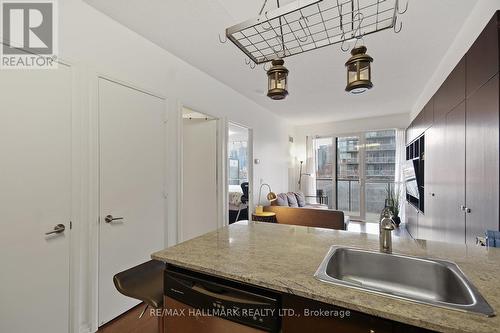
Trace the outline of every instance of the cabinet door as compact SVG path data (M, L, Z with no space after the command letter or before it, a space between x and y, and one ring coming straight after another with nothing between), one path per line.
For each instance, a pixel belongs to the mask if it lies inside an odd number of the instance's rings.
M431 98L427 104L425 106L422 112L423 112L423 126L424 130L428 128L433 125L434 119L434 98Z
M463 102L447 114L445 118L445 133L444 148L442 152L443 160L441 164L436 168L441 168L441 174L443 185L440 195L440 206L434 208L441 211L442 222L439 229L443 234L438 237L446 242L461 243L465 243L465 217L464 212L461 208L465 202L465 117L465 102Z
M417 116L415 119L414 137L416 138L418 137L423 133L425 129L424 120L424 110L421 110L421 111Z
M405 208L406 222L406 226L407 230L414 239L418 239L419 238L418 231L418 209L416 208L411 204L407 202L406 201Z
M499 53L498 30L498 13L495 14L466 55L467 61L467 97L471 96L474 92L496 74L499 70Z
M437 153L437 149L440 148L441 142L436 139L437 126L432 126L425 133L425 174L424 187L425 191L424 196L424 201L425 213L419 217L419 235L420 239L432 240L434 236L433 233L433 227L435 199L435 192L433 180L438 169L436 169L436 162L441 155Z
M466 228L467 242L473 244L476 236L483 236L486 230L499 230L499 225L499 74L494 77L468 98L466 110L466 122L467 126L466 135L466 206L470 209L470 213L466 214Z
M414 135L414 128L415 120L413 120L410 124L408 128L406 130L406 143L409 144L415 138Z
M439 89L434 98L434 120L445 117L447 113L459 104L465 99L465 87L466 75L465 57L463 57Z
M425 140L425 177L424 190L425 188L424 198L425 214L419 217L419 237L423 239L439 240L442 234L442 226L444 218L443 210L439 208L443 206L444 195L446 186L443 180L443 174L449 171L442 166L446 161L444 155L446 149L445 144L445 118L440 118L435 121L433 125L426 131Z

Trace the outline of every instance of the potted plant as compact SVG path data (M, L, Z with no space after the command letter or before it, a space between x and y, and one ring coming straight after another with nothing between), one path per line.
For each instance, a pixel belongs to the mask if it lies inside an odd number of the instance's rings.
M400 225L401 221L400 217L399 216L400 211L399 208L399 190L396 189L396 186L390 186L390 184L386 190L387 192L387 196L385 202L385 207L390 209L391 213L392 211L393 219L394 223L398 226Z

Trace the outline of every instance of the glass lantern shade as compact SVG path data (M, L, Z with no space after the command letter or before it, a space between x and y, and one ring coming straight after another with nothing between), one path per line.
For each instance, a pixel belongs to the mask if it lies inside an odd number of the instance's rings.
M268 91L267 96L274 100L280 100L285 98L288 94L287 85L288 75L289 71L284 67L284 61L281 59L277 59L272 61L272 67L267 71L268 79Z
M373 87L371 80L371 63L373 62L373 58L366 54L367 49L363 46L354 49L351 52L352 57L346 62L347 72L347 85L345 90L353 94L359 94L365 92Z

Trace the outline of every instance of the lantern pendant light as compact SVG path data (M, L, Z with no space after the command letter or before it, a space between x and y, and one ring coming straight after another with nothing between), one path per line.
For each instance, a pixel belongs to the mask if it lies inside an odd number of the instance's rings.
M278 58L274 59L271 63L272 65L267 72L268 80L268 91L267 96L274 100L281 100L285 99L288 94L288 75L289 71L284 65L284 60L277 54ZM282 21L280 16L279 18L280 32L280 36L277 36L279 41L281 38L281 50L283 53L283 57L286 56L286 52ZM278 10L280 7L280 0L277 0L277 4Z
M268 79L268 91L267 96L274 100L280 100L285 99L288 93L287 83L289 70L284 66L284 59L279 58L272 61L272 67L267 71Z
M359 47L355 47L351 52L351 58L347 61L345 65L347 69L347 85L345 90L353 94L360 94L365 92L373 87L371 80L371 63L373 62L373 58L366 54L367 49L364 45Z

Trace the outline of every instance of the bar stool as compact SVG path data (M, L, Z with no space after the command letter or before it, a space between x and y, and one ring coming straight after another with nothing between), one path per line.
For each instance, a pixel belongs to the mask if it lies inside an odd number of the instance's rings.
M121 272L117 274L113 277L113 281L116 288L123 295L143 301L146 305L139 318L141 318L149 307L156 309L161 309L163 306L163 273L165 269L165 265L162 261L151 260ZM158 333L164 333L164 317L162 315L158 317Z

